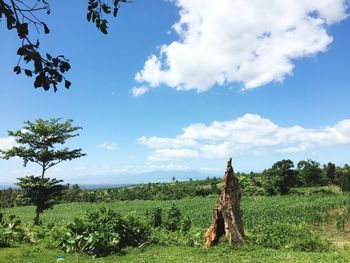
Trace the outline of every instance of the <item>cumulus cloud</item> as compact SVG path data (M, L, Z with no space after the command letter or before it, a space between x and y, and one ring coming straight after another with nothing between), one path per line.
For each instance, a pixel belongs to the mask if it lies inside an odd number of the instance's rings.
M112 142L105 141L105 142L97 146L97 148L102 149L111 150L113 151L117 149L117 144Z
M314 149L318 147L322 147L340 145L350 145L350 119L342 120L334 125L316 129L306 128L296 125L288 127L282 127L274 123L270 120L262 117L256 114L246 114L239 118L228 121L219 122L215 121L208 125L201 123L191 125L182 129L182 133L173 138L167 137L141 137L138 141L142 144L148 146L152 151L148 160L157 161L186 158L193 158L197 157L206 158L223 158L245 154L253 154L259 156L265 155L266 152L287 153L294 153Z
M137 97L142 95L148 92L149 90L149 88L145 86L140 86L142 87L133 87L131 91L132 96Z
M6 150L11 148L15 146L16 146L16 142L14 137L8 137L6 138L0 138L0 150Z
M152 87L156 87L162 84L181 90L196 90L201 93L216 85L223 85L229 83L243 83L245 89L252 89L271 82L282 82L286 76L292 74L294 66L294 60L324 52L332 41L332 37L327 32L327 27L343 20L347 17L347 0L341 0L263 0L223 0L219 2L210 0L175 0L176 5L180 8L180 19L173 25L173 29L178 36L178 40L171 43L162 45L158 56L153 54L147 59L142 70L136 74L135 79ZM136 89L135 94L141 95L148 90Z

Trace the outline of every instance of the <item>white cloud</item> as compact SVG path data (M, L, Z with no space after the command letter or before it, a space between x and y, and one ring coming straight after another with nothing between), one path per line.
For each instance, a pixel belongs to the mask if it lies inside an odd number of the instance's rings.
M255 114L246 114L243 116L233 120L221 122L215 121L208 125L202 123L194 124L184 128L182 133L173 138L151 137L141 137L138 142L145 145L154 151L149 155L149 160L158 161L185 158L192 158L196 157L205 158L226 158L230 156L235 156L243 154L253 154L259 156L269 153L281 153L285 154L311 150L320 147L326 147L338 145L350 145L350 119L342 120L334 125L316 129L306 128L299 126L281 127L274 123L270 120Z
M131 91L132 95L132 96L137 97L142 95L148 92L149 90L149 88L144 86L140 86L142 87L133 87Z
M6 138L0 138L0 150L6 150L11 148L17 145L14 137L8 137Z
M113 151L117 149L117 144L112 142L109 142L105 141L105 142L97 146L97 148L109 150L113 150Z
M165 148L168 147L175 148L192 147L196 145L197 143L196 141L191 139L177 138L171 138L151 137L147 138L144 136L140 138L139 137L138 142L141 144L147 145L149 147L153 149Z
M282 82L286 76L293 74L294 60L324 52L332 41L332 37L327 32L327 27L346 18L347 0L341 0L263 0L223 0L219 2L210 0L175 0L176 5L180 8L180 20L172 26L179 37L177 41L161 46L159 56L151 55L145 63L143 69L136 74L135 79L139 82L143 82L152 87L156 87L162 84L181 90L189 90L194 89L200 92L206 91L215 85L223 85L227 83L243 83L246 89L252 89L271 82ZM136 89L135 94L142 95L145 91Z

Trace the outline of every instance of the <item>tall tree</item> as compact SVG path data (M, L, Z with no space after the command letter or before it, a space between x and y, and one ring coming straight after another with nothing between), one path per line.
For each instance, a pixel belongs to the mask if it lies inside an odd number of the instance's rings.
M264 180L264 184L265 188L270 195L281 194L287 194L289 191L289 189L297 184L297 179L296 174L294 169L294 163L290 160L282 160L275 163L271 168L266 170L263 172Z
M324 170L326 171L326 176L330 184L335 184L336 182L336 176L335 178L336 171L336 167L334 163L328 162L328 164L324 166Z
M336 177L339 183L339 185L343 191L350 191L350 166L347 164L345 164L344 167L337 167L336 170Z
M13 157L18 157L23 159L24 166L27 166L28 162L37 163L41 168L41 176L27 176L23 178L18 178L19 182L18 184L24 191L23 199L27 202L36 205L36 210L35 225L40 223L39 214L45 210L53 207L55 197L59 196L64 187L59 185L62 180L44 178L47 170L64 161L68 161L85 156L81 149L75 149L71 150L66 147L58 149L56 145L63 145L69 139L79 135L76 131L82 127L76 127L72 125L73 120L63 122L59 119L55 119L45 120L39 119L34 122L26 121L24 127L20 130L8 132L9 136L14 137L17 145L5 151L0 151L3 159L9 159Z
M298 162L297 166L298 170L298 172L303 181L305 185L310 186L321 185L325 183L325 179L321 168L320 163L317 162L310 159L306 160L303 160Z
M50 33L49 27L41 17L43 14L50 15L51 11L49 2L46 0L0 0L0 22L6 22L7 30L16 30L21 44L17 51L19 58L17 65L14 67L14 71L17 75L23 73L29 77L35 76L34 87L38 88L42 87L45 91L53 88L56 93L58 84L64 80L64 84L67 89L71 86L71 82L66 79L64 75L71 67L68 59L61 55L55 57L48 53L45 53L39 50L41 42L33 37L33 31L37 33L38 38L40 31L46 34ZM88 0L87 15L88 22L94 23L99 31L104 34L108 34L107 27L108 22L106 16L111 14L116 18L121 2L127 2L127 0ZM32 64L31 68L28 64Z

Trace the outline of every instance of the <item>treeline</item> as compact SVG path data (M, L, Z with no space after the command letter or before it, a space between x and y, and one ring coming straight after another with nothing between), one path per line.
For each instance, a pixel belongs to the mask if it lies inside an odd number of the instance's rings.
M309 187L320 186L335 185L340 187L342 191L350 191L350 166L346 164L342 167L337 166L330 162L322 166L319 162L310 159L299 161L296 166L291 160L282 160L273 164L271 168L267 169L260 173L251 173L248 175L240 172L239 176L241 185L245 192L253 194L259 192L269 195L287 194L290 193L291 188L300 187Z
M332 162L324 165L312 160L302 160L295 165L291 160L281 160L272 165L272 167L259 173L237 173L241 187L243 195L269 195L290 194L292 188L333 185L339 186L342 191L350 191L350 166L346 164L343 167L335 166ZM189 197L215 195L220 193L222 185L222 177L215 177L202 180L177 181L174 177L171 183L152 183L136 185L120 188L92 190L83 190L77 185L67 185L56 201L61 203L78 202L110 202L118 200L174 200ZM20 197L22 191L18 189L0 190L0 208L25 205Z

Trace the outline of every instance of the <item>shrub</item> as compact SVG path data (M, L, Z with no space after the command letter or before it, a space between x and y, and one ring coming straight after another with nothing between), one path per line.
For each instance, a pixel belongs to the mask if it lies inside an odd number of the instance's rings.
M0 214L0 247L8 247L19 242L21 242L25 240L25 236L24 231L22 227L20 219L14 215L10 215L7 223L6 221L5 221L1 212Z
M150 225L153 227L160 227L162 224L162 209L160 207L156 207L156 208L147 211L146 214L147 217Z
M190 230L192 223L191 219L187 216L182 220L181 225L181 230L186 233Z
M248 186L242 191L244 195L253 196L263 196L267 195L266 190L262 188L257 186Z
M180 229L181 219L181 213L177 206L174 203L170 209L169 209L167 213L165 223L164 221L165 228L171 231L176 231Z
M187 233L186 235L187 237L187 245L192 246L202 246L204 241L204 234L206 230L201 228L196 227L192 227Z
M147 240L148 236L148 230L138 219L133 216L122 216L112 210L101 208L102 209L87 212L84 219L76 218L73 223L72 223L67 226L67 230L64 236L60 238L60 246L67 252L74 251L83 252L95 257L106 256L118 252L123 248L127 246L135 246Z

